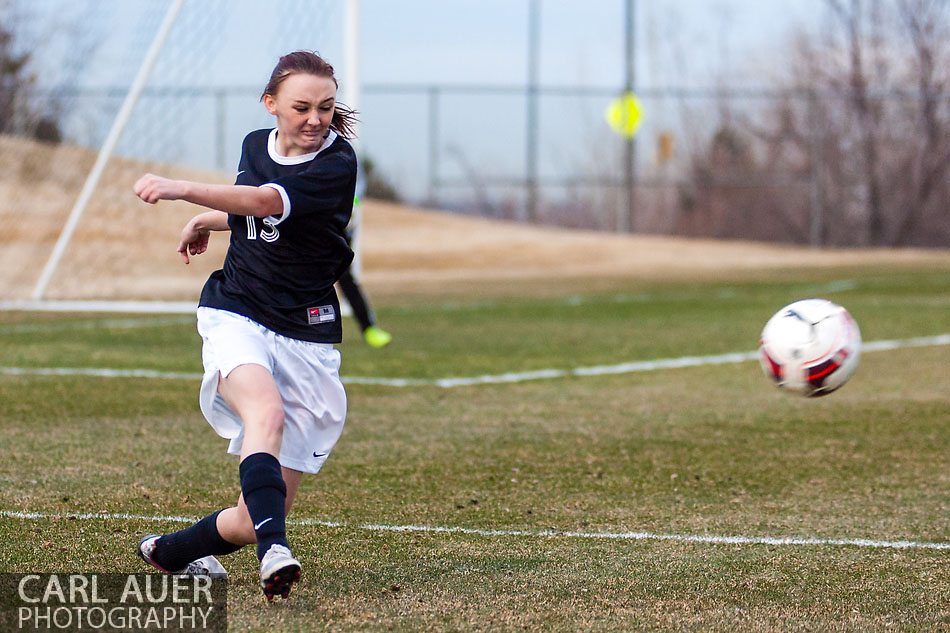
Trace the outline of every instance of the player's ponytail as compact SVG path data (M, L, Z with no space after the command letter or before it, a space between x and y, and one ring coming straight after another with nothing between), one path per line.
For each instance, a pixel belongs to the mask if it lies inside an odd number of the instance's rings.
M339 85L336 79L333 67L315 52L307 51L295 51L281 57L276 65L262 94L261 99L268 95L275 96L282 82L290 75L302 73L331 78L338 89ZM335 132L344 138L349 139L355 137L355 128L358 121L358 112L337 101L330 126Z

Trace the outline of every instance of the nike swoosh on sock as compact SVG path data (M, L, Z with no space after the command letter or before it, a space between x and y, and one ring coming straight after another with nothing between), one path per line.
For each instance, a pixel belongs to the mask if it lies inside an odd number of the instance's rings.
M273 517L268 517L268 518L253 526L255 531L259 529L265 524L273 519Z

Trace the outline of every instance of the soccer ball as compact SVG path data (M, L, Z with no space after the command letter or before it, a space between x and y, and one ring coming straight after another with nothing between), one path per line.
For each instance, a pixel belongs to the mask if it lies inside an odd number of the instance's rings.
M858 326L846 309L828 300L814 298L797 301L782 308L771 317L762 331L759 350L761 364L765 374L774 380L780 388L809 397L826 395L841 387L854 373L860 359L861 337Z

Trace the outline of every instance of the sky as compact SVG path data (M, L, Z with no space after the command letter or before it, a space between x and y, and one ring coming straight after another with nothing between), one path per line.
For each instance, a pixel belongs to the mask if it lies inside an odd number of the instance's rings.
M409 199L425 197L433 173L431 131L436 116L438 177L447 180L524 175L525 97L519 93L528 80L528 0L360 0L361 147ZM343 0L187 0L169 42L169 50L186 51L163 58L153 72L150 85L243 88L217 100L208 94L195 96L183 105L154 99L138 108L118 149L127 155L163 150L170 159L209 168L235 166L243 133L272 123L256 99L278 55L294 48L317 49L336 65L339 77L343 76ZM633 0L636 18L635 52L637 89L646 92L668 87L763 86L782 70L782 49L795 29L815 29L823 13L824 0ZM540 112L542 172L552 176L572 168L571 142L579 136L609 135L601 114L612 93L624 82L624 0L539 0L538 84L543 88L572 87L590 90L589 96L542 98ZM129 86L171 0L31 0L29 21L48 67L38 73L41 81L90 88ZM66 130L83 142L103 137L122 98L98 96L71 102ZM431 86L454 87L441 97L434 114L426 90ZM662 126L662 103L648 106L645 119L656 128ZM497 94L458 90L473 85L515 88L515 92Z
M522 83L527 76L527 0L402 0L394 12L390 0L363 0L363 74L365 82L435 82ZM645 85L702 84L709 70L721 66L736 66L756 54L771 62L777 45L793 27L813 25L824 4L819 0L635 0L637 75ZM623 80L624 0L539 0L540 22L540 83L559 85L614 86Z

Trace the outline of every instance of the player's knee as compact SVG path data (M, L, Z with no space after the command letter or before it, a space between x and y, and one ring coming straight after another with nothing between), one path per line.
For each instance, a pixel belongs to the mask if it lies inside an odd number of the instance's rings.
M283 408L278 404L263 407L254 423L260 433L266 436L280 436L283 430L285 418Z

